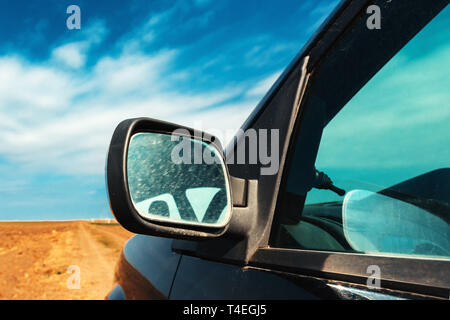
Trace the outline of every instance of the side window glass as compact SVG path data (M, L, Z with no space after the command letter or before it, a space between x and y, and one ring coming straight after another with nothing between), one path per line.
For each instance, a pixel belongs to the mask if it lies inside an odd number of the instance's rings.
M336 186L347 191L344 197L330 190L311 188L307 193L298 221L288 223L281 221L279 236L273 246L320 250L356 252L374 254L407 255L450 258L450 60L450 9L448 5L417 34L364 85L325 126L322 133L315 163L316 170L327 174Z

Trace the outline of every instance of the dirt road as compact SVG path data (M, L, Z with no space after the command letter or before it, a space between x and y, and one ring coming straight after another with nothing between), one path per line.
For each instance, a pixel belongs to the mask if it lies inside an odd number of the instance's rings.
M117 224L92 223L85 221L73 222L0 222L0 299L103 299L112 287L115 266L123 245L133 235Z

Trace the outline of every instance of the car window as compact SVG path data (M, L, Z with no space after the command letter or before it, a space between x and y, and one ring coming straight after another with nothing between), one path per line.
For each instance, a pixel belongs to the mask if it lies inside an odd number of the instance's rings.
M320 118L324 125L323 131L301 135L295 151L315 148L312 142L316 138L320 143L311 154L305 153L292 163L288 178L287 191L296 189L295 196L283 201L294 203L294 215L282 217L276 225L277 235L271 242L271 246L307 249L449 258L450 254L450 90L450 40L450 10L447 5L435 16L378 70L375 75L344 103L339 107L339 100L335 99L337 105L305 110L311 117ZM335 186L346 191L345 197L311 182L305 185L306 173L299 174L296 166L308 167L306 158L315 156L315 162L308 172L314 171L316 177L321 174L329 177ZM311 95L309 104L323 105L327 103ZM287 210L288 205L284 204L280 210ZM327 86L331 87L335 84L328 82ZM393 41L393 36L385 41Z

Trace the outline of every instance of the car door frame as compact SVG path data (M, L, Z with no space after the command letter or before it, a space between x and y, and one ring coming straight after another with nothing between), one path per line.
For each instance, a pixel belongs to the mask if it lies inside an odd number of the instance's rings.
M258 268L300 276L314 277L364 286L370 281L372 273L368 273L368 267L375 265L382 270L380 275L381 287L388 290L395 290L437 298L449 298L450 280L450 260L438 259L387 256L351 253L275 248L269 247L269 241L280 190L286 175L285 164L292 153L294 134L301 122L303 97L308 89L309 80L317 64L324 58L334 42L344 33L358 16L366 13L366 8L372 1L343 0L336 8L294 59L244 123L241 129L280 128L280 151L279 172L273 176L265 176L257 175L261 165L249 165L227 164L232 178L233 195L242 195L242 201L233 205L233 218L228 232L220 238L198 242L182 240L174 240L172 249L179 253L204 259L232 264L242 267ZM239 137L226 148L227 157L235 151L240 143L245 143L245 137ZM376 288L367 288L372 291L377 292Z

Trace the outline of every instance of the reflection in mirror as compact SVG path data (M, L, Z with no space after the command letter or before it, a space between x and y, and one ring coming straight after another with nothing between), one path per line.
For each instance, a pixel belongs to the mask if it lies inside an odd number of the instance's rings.
M343 226L346 239L354 250L366 253L387 253L411 255L441 257L450 257L450 230L448 220L429 210L424 209L407 202L374 192L362 190L353 190L346 195L343 205Z
M138 213L145 218L156 221L169 222L216 227L222 227L226 225L231 215L231 202L226 174L225 165L218 151L211 145L199 140L178 136L174 140L170 134L154 133L137 133L131 137L128 149L127 162L127 176L130 195L134 206ZM199 161L206 155L215 161ZM173 161L181 157L184 161ZM184 148L179 148L182 142Z

